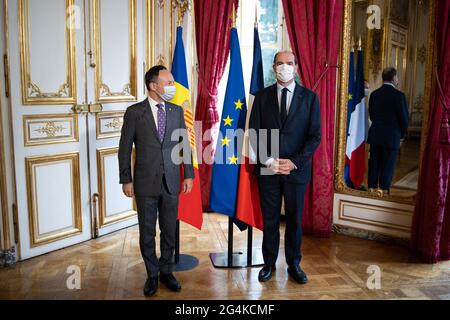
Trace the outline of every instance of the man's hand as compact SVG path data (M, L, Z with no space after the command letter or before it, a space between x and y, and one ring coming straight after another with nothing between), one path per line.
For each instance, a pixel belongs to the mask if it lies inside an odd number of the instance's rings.
M185 194L190 193L192 189L193 185L193 179L191 178L187 179L184 179L183 183L182 184L182 192Z
M134 189L132 181L131 183L126 183L122 185L122 188L124 195L130 198L132 198L134 195Z
M283 175L289 175L291 171L295 169L296 168L293 162L289 159L278 159L278 163L279 173Z
M275 159L270 163L269 168L276 174L285 175L289 175L292 170L296 169L296 168L292 161L288 159Z

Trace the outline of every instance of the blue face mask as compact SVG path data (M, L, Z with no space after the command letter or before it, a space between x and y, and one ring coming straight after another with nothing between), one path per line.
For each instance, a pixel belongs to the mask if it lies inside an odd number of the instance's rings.
M167 101L172 100L176 93L176 87L172 85L173 86L164 86L164 93L162 94L158 93L159 97L165 101Z

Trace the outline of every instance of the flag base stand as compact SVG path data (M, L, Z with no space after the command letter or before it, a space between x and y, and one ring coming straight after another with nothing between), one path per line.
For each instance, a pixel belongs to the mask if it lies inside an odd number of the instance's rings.
M238 268L255 267L264 265L262 254L259 252L253 252L253 228L250 226L248 226L247 241L247 250L237 251L239 252L234 252L233 247L233 219L229 217L228 224L228 251L220 253L210 253L209 255L212 263L215 268Z
M181 254L180 253L178 262L174 262L173 267L173 271L175 272L188 271L193 269L199 265L199 261L196 257L189 255L185 254Z
M210 253L209 255L212 263L215 268L242 268L263 266L264 264L263 258L261 253L253 253L252 256L251 261L248 261L248 254L247 250L237 252L233 252L231 264L229 264L228 257L228 252L218 253Z
M180 254L180 223L178 219L177 221L176 232L175 252L173 264L173 271L176 272L187 271L191 270L195 268L199 265L199 260L195 257L190 255L184 254Z

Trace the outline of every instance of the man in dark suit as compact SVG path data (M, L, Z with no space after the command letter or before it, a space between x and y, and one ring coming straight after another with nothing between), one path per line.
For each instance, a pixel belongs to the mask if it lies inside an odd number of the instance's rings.
M125 113L118 154L120 175L120 182L123 186L123 192L128 197L136 196L140 238L140 247L148 277L144 287L144 294L149 297L156 293L158 286L158 273L160 273L160 279L170 290L179 291L181 286L172 273L172 261L174 250L180 186L180 163L183 162L184 170L184 180L181 187L183 193L191 192L194 172L191 160L191 152L185 126L183 109L166 101L172 99L175 94L174 79L171 73L163 66L154 66L145 74L145 81L148 92L148 98L143 101L129 107ZM161 256L158 262L155 247L156 223L159 213L160 241ZM133 142L135 146L135 161L133 178L131 171L131 158ZM184 153L182 160L180 152Z
M253 149L257 150L258 158L255 168L255 173L258 177L260 195L263 218L263 251L264 266L259 273L259 281L266 281L270 280L274 271L279 249L280 235L279 229L282 198L284 196L285 206L286 227L285 234L285 253L289 276L302 285L308 281L306 274L300 267L301 255L302 225L302 213L306 186L311 177L312 156L319 145L321 140L321 122L318 97L315 93L297 84L294 79L298 66L295 58L292 52L285 51L275 54L273 68L277 76L277 83L260 91L255 97L250 118L250 128L256 130L259 139L249 139ZM266 131L267 139L262 137Z
M397 72L395 68L387 68L382 72L382 77L384 82L383 86L373 92L370 97L369 102L369 115L372 123L368 135L368 144L370 144L370 151L368 179L368 185L370 191L380 187L384 193L389 194L395 168L398 151L400 147L400 140L405 137L407 130L409 117L407 104L405 95L397 89L398 83Z

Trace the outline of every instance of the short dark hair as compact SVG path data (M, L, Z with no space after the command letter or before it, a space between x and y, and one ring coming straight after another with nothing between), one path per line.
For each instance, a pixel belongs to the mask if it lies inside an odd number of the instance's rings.
M385 68L382 73L382 77L383 81L388 82L392 82L394 78L397 74L397 70L396 69L392 67L387 67L389 68Z
M147 90L150 90L149 86L150 84L150 82L156 82L158 78L160 70L166 70L168 69L164 66L160 65L157 65L152 67L146 72L145 77L145 83Z
M292 54L294 57L294 62L296 66L297 64L297 60L295 54L292 52L288 51L284 50L286 51L281 51L277 52L274 56L273 63L275 66L277 59L278 55L281 53L292 53Z

